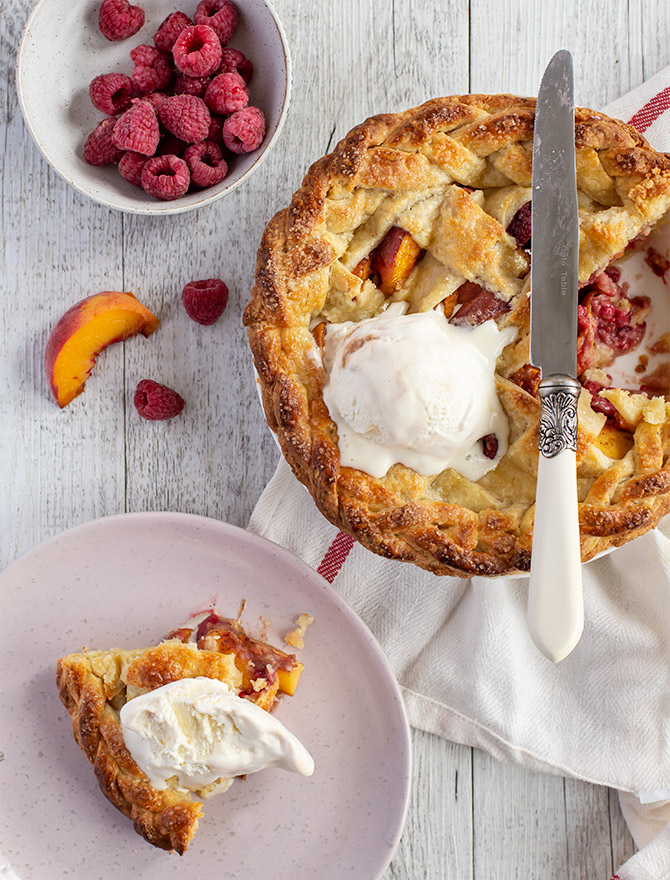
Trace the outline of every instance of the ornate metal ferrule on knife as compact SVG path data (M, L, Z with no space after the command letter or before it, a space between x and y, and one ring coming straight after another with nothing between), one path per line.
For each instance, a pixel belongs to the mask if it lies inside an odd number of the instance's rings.
M563 50L552 57L543 78L538 97L534 129L532 183L531 310L530 352L532 364L541 368L538 467L528 607L528 623L531 636L544 655L556 663L566 657L579 641L583 628L583 605L576 466L578 403L581 388L577 378L577 332L579 235L574 136L574 111L572 57Z
M576 451L578 422L577 417L577 403L582 385L570 376L557 374L541 381L538 390L542 405L539 426L539 453L548 458L552 458L565 449Z

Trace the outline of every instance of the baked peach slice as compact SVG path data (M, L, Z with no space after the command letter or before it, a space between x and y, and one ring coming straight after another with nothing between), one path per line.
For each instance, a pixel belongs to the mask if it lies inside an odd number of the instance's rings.
M123 341L139 333L148 338L160 324L159 319L140 303L131 292L104 291L88 297L74 305L62 316L53 329L48 339L45 356L45 369L53 397L62 409L84 391L85 383L93 368L99 354L110 344Z
M379 276L379 288L385 295L391 295L402 286L411 273L424 251L413 238L410 233L400 227L392 227L378 246L371 255L371 270ZM360 268L360 263L353 272Z
M630 450L634 444L634 438L632 433L620 430L613 425L606 423L597 437L594 444L604 453L614 459L622 459Z
M278 669L277 672L279 691L289 696L294 696L304 665L298 661L296 666L290 670L286 670Z
M352 273L364 281L368 279L372 272L372 255L368 254L367 256L360 260L358 264L352 269Z

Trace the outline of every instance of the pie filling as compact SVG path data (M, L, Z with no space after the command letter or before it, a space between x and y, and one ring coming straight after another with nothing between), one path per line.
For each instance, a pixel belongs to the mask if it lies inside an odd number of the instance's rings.
M341 464L364 471L377 478L384 476L392 465L399 462L423 475L436 474L450 467L474 482L496 467L508 448L508 420L497 396L495 380L496 358L516 337L516 329L497 325L513 305L500 294L473 281L464 281L430 310L406 314L427 253L406 229L393 225L377 246L354 266L353 274L376 287L384 296L379 312L370 318L339 323L318 318L312 332L321 349L327 378L322 395L337 429ZM577 376L590 393L592 410L603 414L619 430L629 429L611 401L599 394L613 382L606 370L620 356L635 350L644 339L651 302L647 296L632 296L618 266L610 265L580 287L578 313ZM526 202L515 212L506 229L521 253L528 254L531 241L531 202ZM536 397L541 371L529 363L512 373L510 380ZM667 259L651 248L646 262L661 277L670 272ZM641 236L628 247L639 249L645 236ZM660 393L642 384L639 390Z
M303 667L294 655L285 653L262 641L250 638L238 620L225 618L213 610L194 617L184 625L172 631L167 638L195 644L199 650L207 650L236 656L238 666L243 668L243 684L239 692L240 696L257 699L259 692L268 694L270 708L274 707L277 693L294 694Z

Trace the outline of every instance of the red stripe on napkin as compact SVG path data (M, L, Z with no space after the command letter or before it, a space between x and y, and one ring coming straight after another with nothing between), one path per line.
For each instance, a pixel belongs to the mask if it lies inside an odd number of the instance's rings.
M354 540L352 536L342 532L339 532L328 548L317 570L329 583L332 583L346 560L354 544Z
M649 101L629 120L629 124L635 127L641 133L645 131L661 114L670 108L670 86L664 89Z

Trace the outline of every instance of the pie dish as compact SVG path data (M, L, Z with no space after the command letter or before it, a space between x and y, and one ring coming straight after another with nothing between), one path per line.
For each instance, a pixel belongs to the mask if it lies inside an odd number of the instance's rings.
M72 720L74 738L92 765L100 788L113 805L131 819L137 833L154 846L184 854L196 830L202 813L202 804L192 799L190 793L173 784L158 791L133 759L125 742L120 717L122 707L136 697L173 682L202 677L223 682L241 698L249 700L268 712L273 710L279 693L293 694L303 667L292 654L287 654L247 635L240 623L211 612L195 624L179 627L157 646L133 650L85 651L60 658L57 667L57 683L59 695ZM228 789L231 779L222 779L196 792L203 797Z
M531 171L535 100L505 95L468 95L436 99L403 113L374 116L352 130L333 151L312 166L288 208L277 213L265 230L258 254L255 284L245 315L266 416L294 473L308 488L321 512L333 523L381 556L412 562L439 575L495 575L529 570L537 461L539 372L528 363ZM667 363L635 391L611 389L607 369L615 358L642 346L651 301L629 290L614 262L628 249L639 247L670 206L670 155L654 151L634 128L589 109L576 109L575 138L580 221L579 377L584 387L579 402L578 486L582 560L648 532L670 508L670 412ZM433 311L444 316L450 326L476 330L491 321L510 336L495 360L495 390L507 422L508 438L501 444L495 434L480 436L482 454L492 464L480 478L467 478L455 466L427 472L397 461L377 476L342 459L342 426L328 402L333 362L326 345L334 325L347 328L384 316L395 302L411 317ZM660 352L667 341L659 338L648 342Z

